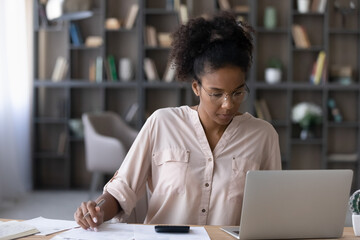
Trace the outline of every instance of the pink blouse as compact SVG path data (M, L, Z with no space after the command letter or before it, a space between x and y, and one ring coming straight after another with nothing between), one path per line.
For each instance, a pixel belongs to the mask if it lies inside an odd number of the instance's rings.
M116 198L123 210L120 215L124 214L129 215L135 206L138 199L145 194L147 184L151 194L145 223L154 224L162 223L167 224L222 225L239 225L240 220L246 172L250 170L266 170L281 169L281 161L278 136L272 125L247 113L235 117L226 129L213 151L210 147L196 110L186 106L174 108L166 108L158 110L149 117L140 132L121 166L112 179L105 185L104 189Z

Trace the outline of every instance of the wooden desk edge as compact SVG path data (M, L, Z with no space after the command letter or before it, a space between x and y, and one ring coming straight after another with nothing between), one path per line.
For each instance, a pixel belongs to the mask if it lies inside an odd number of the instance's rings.
M234 240L235 238L226 233L220 229L223 226L210 225L202 226L196 225L192 225L190 226L199 227L204 227L206 230L211 240ZM352 227L346 227L344 228L343 237L339 239L360 239L360 237L355 237ZM19 238L22 239L43 240L51 239L51 238L60 233L56 233L46 236L42 236L34 235L23 238ZM1 219L0 217L0 221L6 221L15 220L17 219ZM22 220L17 220L19 221L21 221ZM312 239L307 239L310 240ZM335 239L330 239L333 240Z

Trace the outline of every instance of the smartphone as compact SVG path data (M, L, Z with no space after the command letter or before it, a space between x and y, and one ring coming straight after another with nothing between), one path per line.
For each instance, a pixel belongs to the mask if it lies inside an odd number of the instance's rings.
M188 233L190 229L190 226L182 225L156 225L155 227L155 231L159 233Z

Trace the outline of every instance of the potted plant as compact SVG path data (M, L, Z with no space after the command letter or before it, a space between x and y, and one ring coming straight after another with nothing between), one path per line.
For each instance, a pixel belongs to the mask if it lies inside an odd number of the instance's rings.
M322 112L321 108L317 105L313 103L307 102L303 102L296 104L292 109L292 121L299 124L301 128L300 138L303 140L313 137L311 130L313 126L321 123L322 116Z
M267 67L265 70L265 81L269 84L275 84L280 82L282 77L282 64L280 60L276 58L271 58L268 62Z
M352 213L352 223L355 236L360 236L360 190L356 190L351 196L349 202L349 206L350 210Z

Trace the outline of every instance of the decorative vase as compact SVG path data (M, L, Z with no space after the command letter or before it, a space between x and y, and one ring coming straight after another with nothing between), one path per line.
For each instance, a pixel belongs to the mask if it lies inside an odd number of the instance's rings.
M352 224L355 236L360 236L360 215L353 214L352 217Z
M314 136L313 132L309 129L307 128L303 128L300 133L300 139L302 140L306 140L314 137Z
M275 84L280 82L281 81L282 73L281 69L277 68L266 68L265 71L265 81L269 84Z
M305 13L309 12L310 0L297 0L297 4L298 10L300 13Z
M131 59L127 58L121 58L119 61L119 69L120 79L123 81L130 81L133 77L133 69Z

